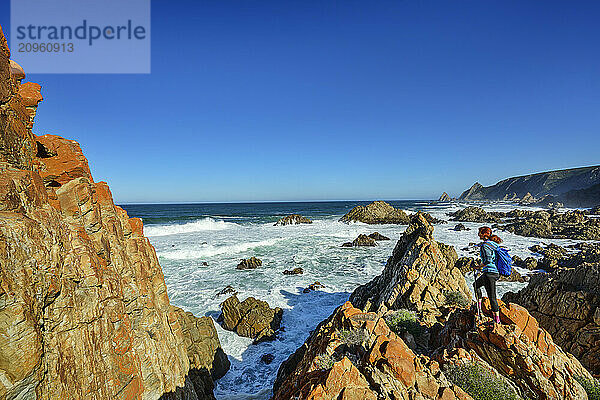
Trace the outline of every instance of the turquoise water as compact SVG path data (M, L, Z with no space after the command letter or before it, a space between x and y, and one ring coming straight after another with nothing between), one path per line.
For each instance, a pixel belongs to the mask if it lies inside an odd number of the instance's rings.
M346 224L338 222L339 218L356 205L369 202L320 202L272 203L123 205L130 215L144 219L144 231L156 249L164 274L171 302L198 316L207 315L216 319L219 313L219 305L226 297L216 295L224 286L231 285L238 291L239 300L252 296L284 309L282 325L285 329L275 341L252 346L250 339L240 337L217 326L221 343L232 364L230 371L216 383L215 395L219 399L268 399L279 365L304 342L310 332L338 306L347 300L351 292L359 285L367 282L380 273L396 242L406 228L402 225L387 225L371 226L360 223ZM475 240L477 224L465 224L471 231L453 232L454 223L436 225L434 235L438 240L455 246L460 255L467 255L462 249ZM410 212L422 210L444 220L448 219L447 213L460 208L459 204L428 201L389 201L392 205ZM374 248L340 248L341 244L352 240L362 233L368 234L377 231L393 240L381 242ZM541 241L534 238L525 238L503 233L502 237L513 253L524 257L532 254L526 248ZM309 225L273 226L277 218L296 212L311 219L315 222ZM262 259L263 265L256 270L242 271L235 268L240 259L253 256ZM326 286L323 290L305 294L301 291L316 280ZM305 274L296 276L282 275L283 270L302 266ZM517 290L523 284L501 283L499 289L500 295L508 290ZM261 355L272 353L276 358L269 366L260 361ZM515 205L497 204L486 208L496 210L514 209Z

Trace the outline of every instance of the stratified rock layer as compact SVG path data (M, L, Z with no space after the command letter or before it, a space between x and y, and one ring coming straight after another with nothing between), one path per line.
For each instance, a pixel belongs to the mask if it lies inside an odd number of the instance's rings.
M162 272L153 247L144 235L141 219L129 218L125 211L114 204L108 184L93 181L87 162L77 143L57 136L36 137L31 132L35 108L40 100L39 85L19 83L24 74L11 78L8 47L0 31L0 399L157 399L164 394L170 398L212 399L212 381L227 370L228 362L222 351L211 319L194 317L170 305Z
M356 206L340 219L341 222L361 222L369 224L409 224L409 217L403 210L397 209L383 201L376 201L366 205Z
M455 265L458 258L454 248L437 242L433 238L433 227L420 213L413 216L411 223L397 244L382 273L370 282L357 288L351 296L350 300L355 306L368 311L396 310L402 308L419 312L423 320L429 323L434 323L439 312L438 307L445 305L445 292L458 291L468 298L471 296L461 272Z

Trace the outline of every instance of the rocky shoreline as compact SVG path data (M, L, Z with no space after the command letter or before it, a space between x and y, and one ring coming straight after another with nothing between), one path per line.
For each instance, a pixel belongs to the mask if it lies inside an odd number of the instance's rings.
M593 382L592 376L575 357L565 352L553 341L552 337L524 307L511 303L501 303L502 325L474 325L475 312L471 302L455 301L461 298L470 298L464 277L456 265L457 257L453 248L435 241L432 236L433 228L422 215L417 214L398 243L383 272L371 282L356 289L347 303L340 307L314 330L305 343L281 365L274 387L274 399L307 398L339 399L472 399L468 392L477 379L483 379L494 394L505 393L502 398L569 399L587 399L585 382ZM465 376L464 370L480 372ZM489 306L485 305L485 314L490 315Z

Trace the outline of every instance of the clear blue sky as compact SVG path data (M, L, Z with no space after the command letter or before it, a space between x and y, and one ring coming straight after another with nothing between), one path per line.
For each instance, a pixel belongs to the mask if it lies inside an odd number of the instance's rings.
M509 1L158 1L152 1L152 73L148 75L29 75L29 79L42 84L45 98L37 113L35 132L56 134L80 141L96 180L107 180L119 202L434 198L444 190L455 196L477 180L487 185L510 176L553 169L600 164L600 142L600 2ZM3 1L0 23L8 32L8 1Z

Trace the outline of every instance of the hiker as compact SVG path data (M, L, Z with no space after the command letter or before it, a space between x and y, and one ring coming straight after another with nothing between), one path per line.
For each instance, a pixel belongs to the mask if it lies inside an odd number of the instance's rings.
M499 244L503 241L497 236L492 234L492 228L485 226L479 229L478 234L483 241L480 246L480 250L481 264L475 268L482 271L481 276L476 279L474 285L477 296L478 305L478 309L481 309L481 300L482 296L481 287L484 286L489 298L494 318L494 323L500 323L499 309L496 292L496 283L500 276L499 272L496 266L496 251Z

